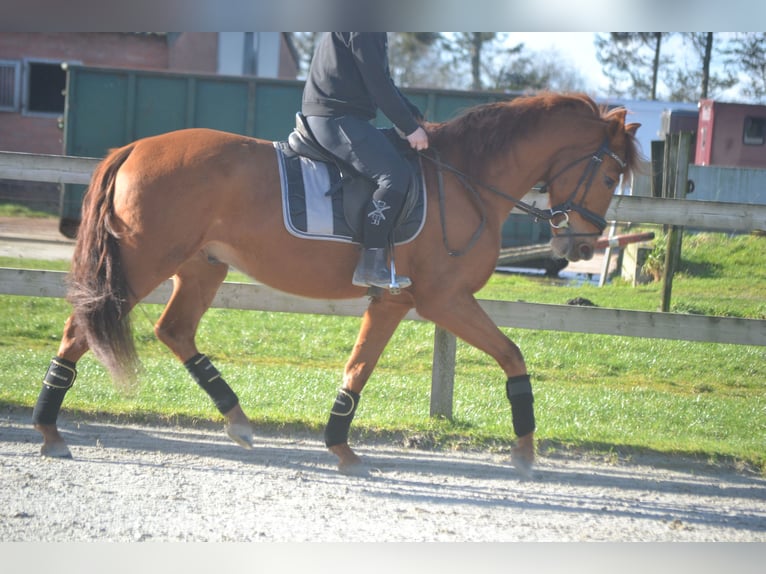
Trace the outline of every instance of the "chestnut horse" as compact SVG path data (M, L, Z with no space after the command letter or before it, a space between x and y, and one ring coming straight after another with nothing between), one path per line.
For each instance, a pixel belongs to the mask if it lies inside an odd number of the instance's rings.
M358 257L359 245L329 241L310 241L290 234L283 223L279 167L272 142L206 129L186 129L140 140L110 152L95 170L86 197L69 279L69 301L73 304L56 356L49 366L33 416L34 427L43 434L43 456L72 457L55 424L65 394L76 378L76 363L89 348L115 378L134 375L137 361L128 319L130 310L167 278L173 277L174 291L155 327L156 337L165 343L209 395L224 416L229 437L248 448L253 432L235 394L195 343L196 329L231 265L272 288L302 296L327 299L359 298L366 292L350 282ZM557 255L573 261L592 258L594 242L605 226L604 216L621 175L635 168L640 160L635 135L638 124L625 124L626 109L604 111L586 96L549 93L474 107L449 122L427 125L431 146L422 163L429 209L418 237L395 248L398 271L412 279L412 285L398 293L380 292L370 299L325 432L326 445L337 457L342 473L364 467L348 443L348 431L359 396L392 334L410 309L493 357L504 372L517 441L511 463L528 473L534 460L534 421L532 389L521 350L501 332L473 297L491 276L498 258L503 222L529 189L542 180L549 191L550 210L532 210L553 225L552 248ZM447 245L463 247L464 254L451 251Z

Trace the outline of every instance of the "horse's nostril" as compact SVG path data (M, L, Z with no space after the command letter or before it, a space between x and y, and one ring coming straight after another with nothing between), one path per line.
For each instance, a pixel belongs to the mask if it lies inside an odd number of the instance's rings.
M582 259L586 260L590 260L593 256L593 251L592 247L586 244L579 245L579 253Z

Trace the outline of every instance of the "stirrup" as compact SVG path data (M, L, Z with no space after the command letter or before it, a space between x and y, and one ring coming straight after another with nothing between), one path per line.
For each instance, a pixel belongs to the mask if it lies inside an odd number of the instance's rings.
M411 280L405 276L397 276L393 258L390 267L386 261L388 253L387 248L365 248L352 278L352 283L357 286L365 286L377 290L387 290L393 295L401 294L401 290L411 285Z
M397 295L401 294L402 282L406 283L403 288L409 287L411 285L411 281L406 277L397 277L396 272L394 259L392 254L390 268L390 282L388 286L388 289L391 295Z

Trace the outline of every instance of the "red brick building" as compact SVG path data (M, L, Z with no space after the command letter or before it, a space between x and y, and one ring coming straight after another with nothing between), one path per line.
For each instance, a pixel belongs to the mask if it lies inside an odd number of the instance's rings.
M295 79L298 71L298 58L288 34L276 32L261 32L101 33L17 33L1 32L0 37L0 151L57 154L63 153L63 135L61 120L64 110L64 93L66 74L62 64L67 62L91 66L132 68L215 74L248 75ZM50 194L51 184L25 184L0 180L0 201L18 198L21 188L30 200L33 195ZM50 209L49 205L35 207Z

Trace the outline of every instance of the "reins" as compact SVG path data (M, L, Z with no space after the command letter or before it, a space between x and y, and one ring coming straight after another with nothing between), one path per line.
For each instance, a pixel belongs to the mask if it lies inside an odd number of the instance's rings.
M438 151L430 147L427 151L433 151L437 157L431 157L425 152L419 150L418 154L435 164L437 168L437 175L440 182L442 181L441 174L442 169L453 173L462 183L476 194L475 189L468 183L470 182L495 194L515 204L515 206L530 215L532 215L538 220L550 221L553 216L549 210L542 210L510 195L465 173L448 163L441 161ZM443 193L440 189L440 194Z
M471 178L448 164L443 163L439 158L438 151L434 150L436 157L435 159L428 156L421 152L417 152L422 156L434 162L437 167L437 189L439 200L440 219L441 223L443 243L449 255L455 257L461 256L468 252L474 245L485 228L487 218L485 209L478 192L471 183ZM442 168L446 169L454 173L463 186L471 192L471 198L479 211L481 220L468 242L462 249L456 250L450 248L447 236L446 223L446 217Z
M486 226L486 211L475 186L480 187L504 199L513 203L515 207L534 217L536 222L542 220L546 221L554 228L563 228L568 226L568 211L575 211L599 229L598 234L575 234L579 235L599 235L606 226L606 220L583 206L584 200L605 154L610 157L623 169L627 166L622 159L609 149L606 140L596 152L587 154L568 163L543 184L540 189L544 192L551 183L566 171L583 161L590 160L573 191L565 201L549 209L541 209L527 203L491 185L487 184L441 160L438 151L432 148L427 149L435 155L433 156L421 150L416 153L433 163L436 167L440 213L443 243L451 256L462 256L473 247ZM471 192L471 196L479 211L481 220L468 242L462 249L457 250L450 248L447 236L445 207L442 170L451 172L465 188ZM585 182L585 191L579 203L575 203L576 194ZM555 224L553 219L563 214L564 219L561 223Z

